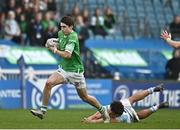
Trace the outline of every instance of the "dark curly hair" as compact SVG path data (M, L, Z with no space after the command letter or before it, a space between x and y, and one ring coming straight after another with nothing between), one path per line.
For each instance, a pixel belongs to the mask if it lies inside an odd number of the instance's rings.
M123 111L124 111L124 107L122 103L119 101L113 101L110 105L111 110L113 113L118 115L118 116L122 115Z
M70 26L74 26L74 22L72 18L69 16L64 16L63 18L62 16L61 22L69 26L70 28Z

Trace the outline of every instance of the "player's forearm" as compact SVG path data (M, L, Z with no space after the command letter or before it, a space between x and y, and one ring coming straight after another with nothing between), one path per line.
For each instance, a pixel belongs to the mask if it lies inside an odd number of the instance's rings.
M180 48L180 41L175 41L168 38L166 41L169 45L175 48Z
M94 120L90 120L92 121L88 123L103 123L104 122L102 118L100 119Z
M66 59L71 58L71 54L70 53L66 51L54 50L54 53L58 55L63 58L68 58Z
M66 59L71 58L71 53L68 51L61 51L57 49L58 48L54 46L50 47L52 46L48 47L47 48L55 54L56 54L63 58L68 58Z
M100 113L98 112L96 112L93 116L92 120L93 119L100 119L102 117Z

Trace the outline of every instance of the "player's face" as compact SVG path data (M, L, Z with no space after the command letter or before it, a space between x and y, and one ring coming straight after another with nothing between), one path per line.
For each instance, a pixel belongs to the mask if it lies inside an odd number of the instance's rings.
M111 118L115 118L119 116L110 110L109 111L109 115Z
M65 35L69 35L67 34L71 33L72 29L71 25L70 27L67 25L63 23L60 24L61 29L64 33Z

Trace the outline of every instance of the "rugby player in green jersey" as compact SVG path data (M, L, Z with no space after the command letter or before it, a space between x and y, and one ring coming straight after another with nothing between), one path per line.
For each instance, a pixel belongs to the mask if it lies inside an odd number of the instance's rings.
M58 33L58 38L56 39L50 40L46 42L56 42L59 44L53 46L47 45L46 46L49 50L61 57L62 59L61 63L59 65L59 69L50 76L47 81L44 88L43 93L43 102L41 108L38 110L31 110L31 113L41 119L43 119L48 107L48 101L50 97L51 89L55 86L59 84L70 83L74 85L76 89L79 96L83 101L88 103L97 109L101 114L104 121L104 123L108 123L110 120L110 118L108 114L107 109L100 104L95 97L88 95L86 85L85 78L83 74L84 73L84 69L80 54L79 44L78 37L77 33L73 31L74 22L70 16L66 16L61 19L60 24L61 29Z

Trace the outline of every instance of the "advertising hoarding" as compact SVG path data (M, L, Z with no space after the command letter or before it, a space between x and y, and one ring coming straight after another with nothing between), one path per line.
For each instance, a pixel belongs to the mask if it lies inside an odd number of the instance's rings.
M152 105L158 104L161 102L163 102L168 101L170 105L171 108L180 108L180 87L179 89L180 83L176 82L168 82L170 83L165 83L165 90L161 93L157 92L152 94L148 96L142 100L134 104L133 105L133 106L138 108L145 107L154 106ZM117 81L113 82L113 95L112 99L115 100L121 100L122 98L126 98L134 94L139 91L155 86L159 84L159 82L152 82L152 83L148 81L146 82L122 82Z
M121 81L105 80L92 80L88 79L87 82L88 93L93 96L94 96L99 100L102 105L108 105L111 101L116 100L121 100L122 98L126 98L136 93L137 92L159 84L159 82L153 82L145 81L147 82L129 81L125 82ZM49 109L74 109L92 108L91 106L81 100L77 94L76 90L74 86L69 84L64 85L58 85L52 89L51 93L51 97L49 101ZM145 99L133 104L134 107L139 108L149 107L155 104L159 104L161 102L168 101L171 108L180 108L180 82L165 82L165 90L161 93L154 93L145 98ZM15 109L22 108L21 89L20 85L20 81L16 80L0 80L0 109ZM42 96L43 90L46 80L47 79L41 79L36 81L32 80L27 81L26 83L27 107L28 109L33 108L35 109L40 107L42 103Z

